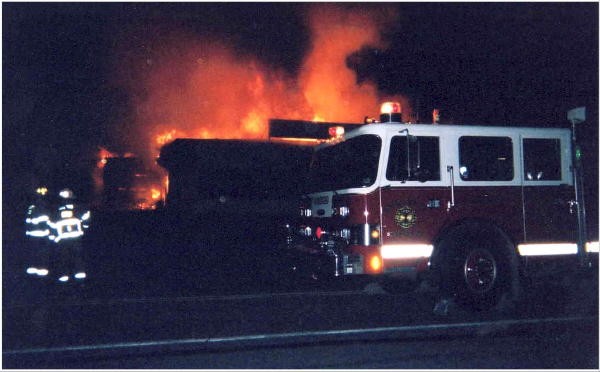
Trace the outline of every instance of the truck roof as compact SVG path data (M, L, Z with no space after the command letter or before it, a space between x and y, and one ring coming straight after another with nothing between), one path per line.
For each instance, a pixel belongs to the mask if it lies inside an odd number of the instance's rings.
M423 124L401 123L374 123L370 124L365 124L351 131L346 133L341 141L362 135L367 134L374 134L383 136L389 133L398 132L408 130L408 134L433 135L438 135L442 136L457 135L498 136L507 136L517 134L525 136L548 136L567 135L571 132L569 128L518 126L484 125L444 124ZM330 146L340 141L333 141L320 144L317 149Z

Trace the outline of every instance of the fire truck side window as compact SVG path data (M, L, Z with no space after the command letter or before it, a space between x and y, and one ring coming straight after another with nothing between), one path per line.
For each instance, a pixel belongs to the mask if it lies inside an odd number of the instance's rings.
M393 181L440 181L439 138L422 136L416 137L396 136L391 139L390 151L386 175L387 179ZM407 152L407 144L410 145Z
M560 139L528 139L523 139L523 149L524 155L523 159L524 165L524 179L529 181L552 180L560 180L562 176L561 173Z
M459 173L462 180L467 181L511 181L514 177L513 148L511 137L490 137L464 136L459 139L459 160L460 164Z

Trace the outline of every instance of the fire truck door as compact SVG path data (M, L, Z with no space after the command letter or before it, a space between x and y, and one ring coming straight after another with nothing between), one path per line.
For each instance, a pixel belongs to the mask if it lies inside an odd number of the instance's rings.
M383 244L413 243L430 242L435 237L435 233L444 225L448 216L447 209L448 189L444 187L386 187L381 190Z
M559 139L552 139L524 138L522 142L523 150L523 206L525 238L529 242L577 242L577 207L575 203L575 188L567 182L571 174L563 174L565 166L561 168L561 145Z
M388 181L395 182L394 186L386 186L381 189L382 233L383 244L390 244L408 242L421 242L430 241L448 217L447 210L447 204L449 200L449 187L439 186L442 177L440 163L440 156L439 137L433 136L418 136L398 135L391 138L389 154L385 177Z

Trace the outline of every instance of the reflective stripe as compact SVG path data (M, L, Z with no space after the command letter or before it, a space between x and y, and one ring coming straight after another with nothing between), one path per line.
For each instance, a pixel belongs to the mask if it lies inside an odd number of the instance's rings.
M81 220L84 221L89 219L91 215L90 211L87 211L82 215Z
M433 245L425 244L396 244L392 245L383 245L381 248L381 255L383 259L390 259L411 258L430 257L432 253L433 249Z
M599 242L597 241L593 242L587 242L586 245L586 251L589 253L599 253Z
M60 217L63 218L72 218L73 216L73 211L71 210L60 211Z
M55 228L58 234L58 236L53 240L58 243L60 240L67 239L76 238L83 235L83 233L80 220L76 218L71 218L59 221L50 225Z
M46 230L38 230L26 231L26 235L36 237L45 237L49 235L50 233L49 229L44 229Z
M544 243L540 244L519 244L518 247L519 254L522 256L535 256L558 255L577 254L577 244L573 243Z
M26 219L26 223L34 224L36 225L42 222L46 222L49 221L49 216L45 215L43 215L33 218L28 218Z
M49 272L47 269L38 269L37 271L37 275L40 276L47 276Z
M70 233L67 233L61 234L55 238L54 237L54 242L58 243L59 242L62 240L64 240L73 239L83 235L83 233L77 233L77 234L74 232Z

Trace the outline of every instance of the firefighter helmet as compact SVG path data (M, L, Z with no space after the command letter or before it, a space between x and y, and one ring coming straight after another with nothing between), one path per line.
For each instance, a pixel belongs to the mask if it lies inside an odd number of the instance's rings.
M46 195L48 191L47 187L43 186L39 186L41 187L37 187L35 191L37 192L35 193L41 196L45 196Z
M65 188L66 189L61 189L60 193L59 191L59 195L61 198L68 199L74 199L75 197L75 195L71 189Z

